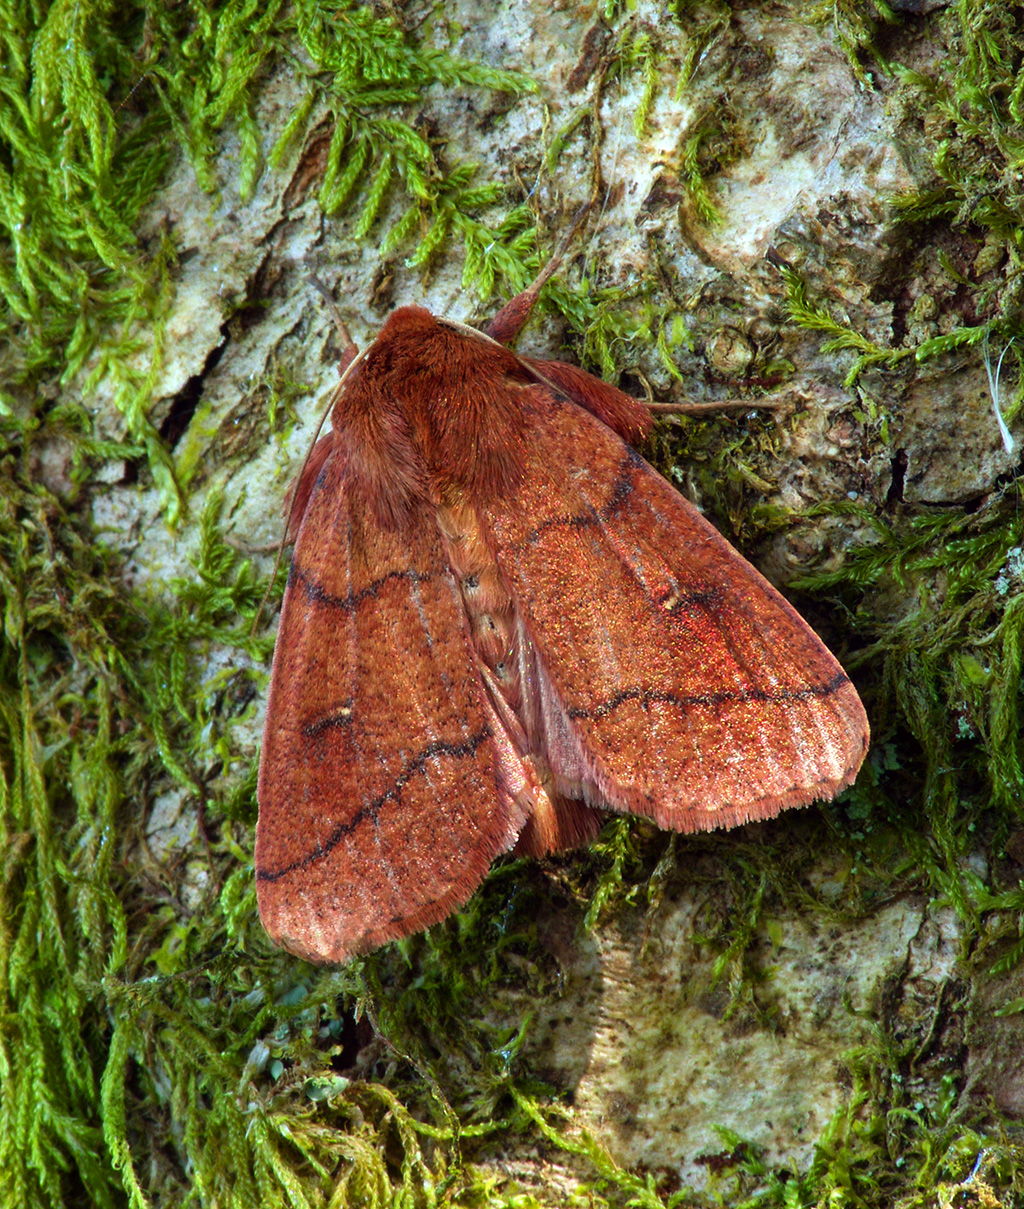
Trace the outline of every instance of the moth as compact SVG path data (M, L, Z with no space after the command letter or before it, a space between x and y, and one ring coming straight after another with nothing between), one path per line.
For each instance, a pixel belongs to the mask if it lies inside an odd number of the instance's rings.
M272 940L313 962L338 962L439 921L466 903L499 853L545 855L594 837L607 810L637 814L678 833L730 827L833 796L853 781L868 746L868 723L857 692L835 658L787 601L685 500L633 450L653 424L647 406L569 363L520 357L507 348L530 313L544 274L479 332L410 305L393 311L369 349L349 360L331 412L331 430L316 444L296 486L290 513L295 546L276 639L259 772L255 863L260 916Z

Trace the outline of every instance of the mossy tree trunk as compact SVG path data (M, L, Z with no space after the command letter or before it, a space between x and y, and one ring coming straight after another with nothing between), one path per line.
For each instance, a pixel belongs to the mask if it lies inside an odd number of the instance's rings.
M11 106L0 117L6 243L0 262L9 315L4 357L0 555L5 612L0 711L6 866L2 945L5 1026L0 1044L0 1204L181 1204L387 1204L564 1204L589 1185L592 1204L691 1204L1017 1204L1024 1109L1024 916L1019 704L1024 563L1018 490L1021 6L978 3L648 4L476 6L468 0L433 10L345 5L140 8L119 21L87 4L11 14ZM337 373L338 341L307 269L324 278L361 346L393 306L413 302L472 323L522 286L588 198L592 216L519 349L570 358L658 401L747 399L748 409L662 424L645 452L793 600L850 667L872 714L874 747L856 787L834 803L724 835L670 838L632 820L613 820L592 849L544 863L504 861L459 918L338 971L316 970L268 946L255 915L251 864L258 737L274 622L250 635L281 532L281 506Z

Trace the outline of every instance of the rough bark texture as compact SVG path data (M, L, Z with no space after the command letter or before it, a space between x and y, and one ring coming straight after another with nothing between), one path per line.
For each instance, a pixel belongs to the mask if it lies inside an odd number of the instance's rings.
M693 81L678 97L655 33L656 92L641 138L633 130L641 79L607 80L596 108L604 193L580 253L595 286L615 289L659 273L671 306L686 316L694 351L679 358L683 386L672 383L648 346L630 348L630 369L651 383L657 397L715 398L750 383L768 355L794 363L784 388L801 410L773 433L772 501L792 510L848 496L882 507L891 488L894 448L906 450L906 502L961 504L986 492L1016 461L1000 443L984 373L976 358L876 387L894 418L888 445L851 418L856 400L841 382L850 358L822 353L820 336L785 323L771 251L801 273L830 311L886 348L894 341L928 282L888 202L927 176L914 130L889 110L892 85L861 88L829 31L770 6L735 10L713 41ZM962 932L954 913L907 892L855 918L822 919L821 909L767 908L750 938L747 977L765 979L745 1008L730 1004L730 986L712 977L712 957L693 945L702 909L731 910L716 902L713 868L694 886L684 839L668 891L648 919L626 908L609 913L593 935L564 943L565 923L554 923L564 983L538 1004L526 1047L529 1063L573 1099L577 1117L624 1166L673 1170L686 1185L706 1183L709 1156L724 1150L716 1125L764 1148L767 1161L806 1169L828 1124L850 1101L849 1053L870 1045L890 1013L901 1014L940 1072L962 1063L970 1084L1013 1114L1023 1097L1019 1064L999 1057L1024 1041L1010 1021L994 1030L976 1006L954 1025L945 1020ZM354 247L341 221L323 223L312 189L297 201L294 174L265 175L251 204L197 197L190 168L182 163L151 217L171 227L182 256L161 391L171 409L191 379L200 378L202 407L177 446L179 460L196 459L198 479L225 485L232 533L245 546L275 541L283 495L315 421L314 400L332 387L336 351L329 317L304 280L301 264L313 257L341 304L357 343L365 345L387 307L413 301L460 319L474 319L481 308L461 289L458 247L448 249L425 276L395 266L386 307L374 302L374 239ZM423 119L460 158L478 161L485 178L533 181L539 173L546 135L595 95L601 53L590 71L589 48L612 37L596 14L511 5L487 23L466 8L460 52L534 73L541 90L492 122L487 97L425 97ZM853 522L777 536L766 566L781 584L813 563L830 563L861 536ZM541 220L556 232L590 189L591 119L535 199ZM163 531L154 512L139 525L139 494L111 492L95 509L98 524L131 525L145 536L131 552L135 567L164 576L180 537ZM711 133L728 144L728 156L708 182L720 219L704 224L681 180L681 147L707 114ZM247 384L272 372L275 361L309 386L286 444L267 438L262 405ZM260 101L260 124L271 134L299 100L299 83L284 70L269 79ZM841 904L845 874L829 852L807 857L798 878ZM940 52L926 24L910 23L896 58L930 67ZM528 336L528 351L557 352L557 328ZM239 317L223 322L224 298L248 301ZM785 818L770 828L778 846L793 823ZM929 1097L928 1079L915 1070L914 1095ZM477 1008L517 1020L500 1000ZM659 14L640 8L634 18L641 30ZM731 860L727 847L708 861Z

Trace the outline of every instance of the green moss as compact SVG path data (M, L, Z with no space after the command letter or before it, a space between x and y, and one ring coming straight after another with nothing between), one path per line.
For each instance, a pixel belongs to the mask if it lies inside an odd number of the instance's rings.
M301 7L294 30L315 67L292 60L309 82L309 93L281 132L271 153L271 163L279 166L290 146L305 133L314 114L326 110L333 125L319 195L321 205L328 217L358 206L353 236L362 239L377 223L387 198L397 192L409 199L403 213L385 230L381 252L386 255L420 233L407 260L411 267L427 264L454 232L460 236L467 250L463 284L476 286L482 297L489 297L497 279L514 292L526 284L533 233L526 208L515 210L494 230L473 216L501 199L501 190L493 184L474 185L472 164L444 164L433 146L405 117L393 117L397 107L415 104L431 86L485 88L522 92L536 87L526 76L462 60L412 40L391 17L344 0Z
M76 4L5 9L7 62L0 118L0 285L7 303L7 392L0 408L0 563L5 629L0 659L0 822L6 855L0 941L4 1025L0 1040L0 1204L322 1204L331 1190L345 1203L440 1203L447 1185L475 1183L460 1163L453 1119L431 1092L419 1098L441 1121L417 1120L382 1084L339 1090L331 1080L329 1039L335 1005L368 998L359 969L295 981L294 964L269 951L255 923L251 857L255 778L242 776L236 728L250 714L254 674L244 666L201 677L199 653L210 643L266 664L270 642L249 632L264 587L220 536L219 500L212 496L201 522L193 576L169 584L171 604L138 591L125 602L120 566L34 477L35 448L67 449L70 499L98 461L145 456L173 521L198 454L180 458L180 480L146 414L161 362L161 316L169 301L169 245L144 254L132 226L162 177L174 142L185 149L203 188L218 188L219 133L229 124L239 134L239 190L250 195L262 169L253 100L259 78L301 37L315 64L303 117L324 105L336 118L327 202L333 211L358 204L357 226L365 232L376 222L386 196L408 194L412 204L387 235L392 247L419 229L411 256L421 264L455 231L467 246L467 276L486 294L499 278L520 286L528 276L534 231L524 210L512 211L494 231L473 216L499 197L493 186L473 186L468 165L446 168L394 108L432 83L522 89L526 81L418 46L391 21L346 4L284 13L280 5L122 7ZM124 443L96 439L83 409L46 406L32 388L44 378L67 381L88 371L90 383L112 384L130 438ZM163 863L148 859L136 803L157 798L201 807L171 882ZM275 150L302 132L296 121Z
M412 242L411 262L425 264L455 232L467 246L466 281L487 297L498 280L513 292L529 280L533 232L526 210L514 211L493 231L475 216L501 196L496 186L472 184L472 165L447 165L407 118L393 115L433 85L522 90L534 87L524 76L462 61L412 40L393 20L346 0L285 6L240 0L212 8L199 3L114 6L104 0L67 0L44 9L13 0L3 8L6 58L0 119L0 290L4 301L5 379L13 385L0 405L19 414L41 376L58 376L64 385L86 373L85 393L104 380L122 414L130 441L142 447L171 525L179 520L183 496L171 460L146 415L162 364L162 317L170 301L170 244L145 250L133 229L178 148L188 156L201 189L217 191L221 134L230 126L240 140L234 178L242 201L254 193L264 167L254 106L257 87L269 71L285 62L309 81L309 91L271 150L270 163L277 167L316 114L334 123L319 199L328 215L355 209L357 238L376 225L387 198L405 195L406 210L383 232L386 250ZM90 363L102 334L102 360ZM86 434L91 420L83 410L79 418Z
M946 507L919 514L897 509L888 517L857 504L826 505L825 512L857 517L870 537L863 546L850 550L838 571L808 574L793 586L813 592L841 591L857 613L855 627L861 650L846 659L849 666L868 668L879 686L879 705L902 749L919 752L920 807L930 820L927 833L900 837L936 892L954 906L973 935L986 917L997 934L995 968L1005 971L1021 959L1016 941L1024 916L1007 900L1005 916L987 915L987 893L963 867L963 856L984 835L997 852L1024 814L1019 703L1021 610L1019 559L1022 537L1019 484L1011 483L993 492L975 513ZM829 335L825 350L855 353L845 384L852 387L867 370L903 373L909 357L919 364L980 345L987 363L990 335L1011 351L1020 328L1018 251L1024 219L1014 174L1021 152L1009 130L1019 103L1021 53L1004 6L966 2L951 9L943 22L950 56L934 76L902 72L901 106L931 144L934 184L894 200L907 228L925 242L920 258L927 264L929 236L938 244L932 257L957 289L968 292L967 309L978 321L898 348L879 346L808 299L800 277L783 267L789 313L800 326ZM859 787L865 816L894 810L883 789L897 770L878 769L873 788ZM955 269L941 242L951 232L980 249L966 273ZM922 327L931 320L933 308L918 306L913 315ZM886 418L869 396L870 424ZM898 619L887 616L887 603L903 601ZM993 404L1001 410L993 365Z
M620 29L611 54L613 74L624 84L629 77L637 74L642 82L641 93L633 115L633 130L637 140L644 137L652 104L659 81L658 66L659 58L651 31L632 21L627 21Z
M821 0L810 8L804 19L815 23L828 24L861 86L865 88L875 88L875 80L865 64L872 63L886 75L893 69L878 48L880 28L898 23L899 17L885 0Z
M877 366L893 369L905 358L913 354L913 350L885 348L861 335L848 323L838 322L827 308L808 301L804 283L798 274L781 263L778 267L785 285L787 310L794 323L809 330L825 333L830 337L822 346L823 353L851 350L858 354L844 380L844 386L851 388L866 369Z
M721 1131L726 1154L702 1197L673 1187L662 1174L622 1170L528 1065L532 1005L556 989L561 974L535 932L557 889L589 928L638 902L655 911L677 862L678 841L614 819L590 852L547 865L505 861L457 918L336 972L315 970L269 947L255 918L251 848L256 799L248 727L271 645L249 631L265 586L223 538L218 496L196 517L193 573L154 592L125 590L126 572L75 508L98 463L145 458L173 519L201 461L205 423L195 422L174 469L146 415L158 370L174 249L141 247L133 227L176 147L185 151L203 188L217 189L221 133L237 135L239 193L258 189L262 165L256 103L261 77L284 61L308 81L307 99L271 151L271 171L283 167L320 114L330 128L321 204L425 266L453 237L466 247L465 279L483 294L522 285L535 259L533 221L522 207L484 221L502 195L416 130L408 109L429 86L522 89L523 81L426 48L379 9L245 4L113 7L80 2L47 9L10 5L5 105L0 107L0 283L8 308L0 434L0 585L5 616L0 668L0 838L5 856L0 933L0 1205L403 1205L928 1205L998 1190L1007 1205L1022 1197L1020 1140L992 1119L961 1113L951 1075L919 1106L902 1085L919 1057L881 1005L868 1043L846 1057L850 1091L805 1172L770 1166L740 1135ZM1021 824L1020 680L1024 625L1019 491L1010 484L973 513L881 514L861 504L821 507L864 530L837 570L809 572L797 587L825 604L872 705L877 741L859 785L833 806L783 832L687 840L709 890L697 937L736 1017L775 1028L763 974L749 955L781 904L839 923L910 890L953 904L964 924L965 969L981 980L1020 970L1024 909L1020 888L964 866L980 839L996 854ZM985 231L985 258L960 279L977 291L979 322L913 346L886 349L837 321L793 273L783 278L791 319L853 356L850 381L1017 333L1020 223L1016 178L1019 56L1001 6L962 3L951 13L961 40L942 79L903 78L943 121L934 188L900 201L910 230L928 223ZM651 343L667 375L680 380L679 352L696 348L686 309L653 279L613 291L553 282L547 298L571 319L585 358L611 378L636 371L635 344ZM767 424L688 424L695 476L719 515L750 543L795 520L749 504L770 474ZM115 384L126 439L99 438L82 408L49 405L41 386L85 376ZM569 1192L533 1193L496 1173L511 1138L565 1157L577 1182ZM639 132L653 121L667 51L649 31L633 26L618 45L624 79L640 72ZM800 871L825 842L843 855L851 873L840 905L817 895ZM141 806L181 804L179 849L151 857ZM678 62L728 26L723 6L675 5L691 34ZM703 126L682 150L697 211L717 151ZM830 6L862 74L880 27L851 24L866 6ZM36 455L57 445L68 453L62 503L41 484ZM363 1078L347 1081L346 1031L372 1021ZM474 1011L482 990L522 1008L501 1021ZM282 373L260 386L274 410L300 389ZM865 398L863 414L883 441L884 411ZM679 455L666 429L656 441L661 462ZM607 5L609 19L632 20L630 5Z

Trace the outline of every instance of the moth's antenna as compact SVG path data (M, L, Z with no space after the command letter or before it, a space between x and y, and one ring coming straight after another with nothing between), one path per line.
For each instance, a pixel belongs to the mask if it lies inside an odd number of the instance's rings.
M285 529L281 539L269 583L256 614L249 637L254 637L281 564L284 547L287 543L293 520L293 509L297 489L303 478L313 451L319 439L325 421L339 399L351 373L363 358L368 350L360 351L352 339L330 292L326 286L314 273L310 272L307 280L321 295L327 304L337 329L343 351L340 365L341 377L322 412L300 468L287 493L285 504Z
M337 328L343 351L341 363L342 378L358 355L359 350L352 340L331 292L315 273L310 271L307 276L308 282L320 293L326 304Z
M734 409L754 410L761 408L768 410L793 407L793 400L792 392L788 394L764 395L745 399L739 398L698 402L657 403L645 400L645 405L652 414L678 414L696 416Z

